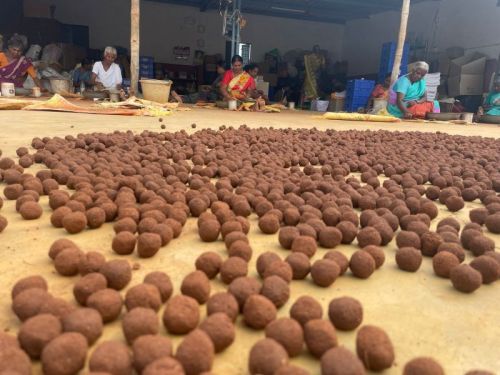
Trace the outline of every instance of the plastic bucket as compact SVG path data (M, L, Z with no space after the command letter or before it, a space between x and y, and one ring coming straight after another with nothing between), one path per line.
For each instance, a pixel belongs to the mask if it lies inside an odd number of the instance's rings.
M232 111L236 111L237 109L237 101L235 100L230 100L228 103L228 109Z
M15 88L14 83L5 82L1 84L1 95L5 97L14 97L15 95Z
M168 103L172 82L170 81L144 79L140 80L144 99L147 100L159 103Z

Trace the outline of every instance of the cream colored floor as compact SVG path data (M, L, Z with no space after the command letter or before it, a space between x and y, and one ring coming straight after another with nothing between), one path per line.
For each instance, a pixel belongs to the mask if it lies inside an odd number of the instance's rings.
M475 367L496 371L500 370L500 303L500 283L482 287L470 296L456 292L448 281L434 276L430 259L425 259L422 267L415 275L399 271L394 263L395 246L393 242L386 249L386 264L367 281L355 279L348 273L328 289L317 288L309 280L291 282L292 299L279 312L279 316L286 316L291 304L300 295L312 295L322 303L325 309L332 298L347 295L357 298L363 303L365 314L364 324L375 324L385 329L392 339L396 352L396 364L385 374L400 374L405 363L415 356L433 356L445 367L447 374L462 374ZM0 236L1 265L0 316L0 328L15 334L20 325L10 308L10 290L16 279L33 274L40 274L48 279L51 293L73 301L72 286L76 279L57 276L47 255L50 244L56 239L66 236L64 230L52 228L49 221L50 213L46 198L41 198L45 211L41 219L33 222L23 221L15 211L15 203L6 201L0 213L9 219L9 226ZM413 123L385 124L312 120L310 113L290 113L274 114L221 112L216 110L194 110L190 112L179 112L163 121L169 131L185 130L189 132L203 128L217 128L222 125L272 126L276 128L298 128L315 127L319 129L356 130L440 131L452 134L471 135L500 138L500 127L484 125L465 126L461 125ZM0 148L5 156L14 157L16 148L29 145L33 137L74 135L81 133L131 130L137 132L144 130L161 131L158 119L148 118L12 111L2 111L0 115ZM194 268L194 261L203 251L212 250L226 255L223 242L205 244L198 240L195 221L190 219L181 236L151 259L145 260L130 255L129 261L141 263L140 269L134 272L132 285L141 282L145 274L153 270L166 271L174 281L176 293L184 276ZM237 340L229 349L215 358L213 374L246 374L248 352L253 343L263 336L263 332L251 331L238 322ZM113 234L111 224L97 230L89 231L70 237L85 250L99 250L109 258L116 258L110 247ZM260 253L270 249L285 257L288 253L279 247L276 236L267 236L260 233L253 217L250 239L255 253L251 262L252 275L256 275L255 260ZM312 374L319 374L319 363L305 352L291 362L309 368ZM123 339L119 322L105 327L105 333L101 339ZM338 332L340 343L354 350L355 334ZM468 221L467 211L462 211L456 216L463 225ZM343 246L338 248L350 257L356 246ZM226 287L218 281L212 284L213 292L222 290ZM440 207L440 218L451 215L445 208ZM321 258L326 250L320 249L314 258ZM500 245L500 237L487 233ZM42 373L37 363L34 373ZM197 123L197 129L190 128L192 123ZM468 209L479 205L469 203ZM177 337L173 339L177 344L181 338Z

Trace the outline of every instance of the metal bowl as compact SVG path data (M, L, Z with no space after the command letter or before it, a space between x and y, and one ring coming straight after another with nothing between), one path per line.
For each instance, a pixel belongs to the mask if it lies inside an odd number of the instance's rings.
M462 117L460 113L427 113L426 115L426 119L430 120L443 121L447 121L458 120Z

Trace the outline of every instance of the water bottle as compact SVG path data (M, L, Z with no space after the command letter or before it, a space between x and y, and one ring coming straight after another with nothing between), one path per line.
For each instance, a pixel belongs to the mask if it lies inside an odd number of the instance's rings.
M85 84L83 80L80 85L80 92L82 95L85 91Z

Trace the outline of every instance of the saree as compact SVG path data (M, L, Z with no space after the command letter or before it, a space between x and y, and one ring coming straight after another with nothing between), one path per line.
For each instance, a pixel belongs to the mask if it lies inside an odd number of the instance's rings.
M32 65L30 60L23 56L12 61L0 68L0 83L8 82L9 83L13 83L17 87L23 87L24 77Z
M408 102L421 100L426 92L426 82L423 78L419 81L412 83L406 74L398 79L390 91L389 98L389 103L387 109L390 114L396 117L400 118L404 117L404 114L397 105L397 94L401 93L405 95L403 100L409 111L415 118L425 118L426 113L435 112L435 103L431 102L418 103L408 108Z
M245 100L247 97L247 93L250 89L255 88L255 82L252 76L250 76L246 71L236 76L233 76L227 85L227 89L230 95L236 99L241 100ZM230 74L231 76L234 74L230 71L225 74Z
M316 99L319 97L318 92L317 74L321 67L325 64L325 60L323 56L315 54L310 54L305 56L304 55L305 68L306 76L304 86L304 93L306 98L311 99Z
M500 93L491 92L488 96L485 102L485 105L487 105L491 107L486 113L487 115L500 116Z

